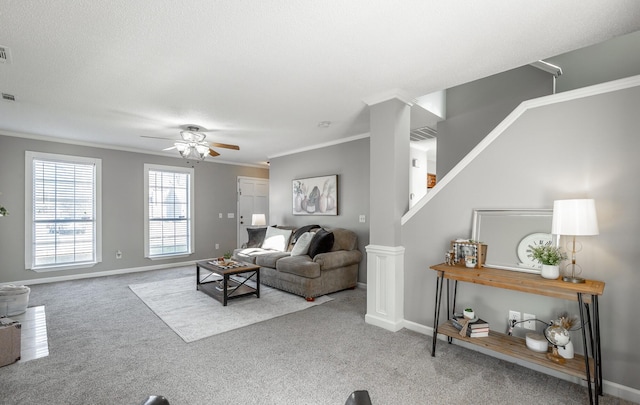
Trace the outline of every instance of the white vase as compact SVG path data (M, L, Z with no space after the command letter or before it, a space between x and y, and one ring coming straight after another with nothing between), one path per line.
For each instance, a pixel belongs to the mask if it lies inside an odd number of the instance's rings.
M557 279L559 276L559 266L557 265L544 265L543 263L541 271L541 275L543 278L550 279Z
M573 344L570 340L565 346L558 346L558 351L559 355L566 359L572 359L574 356L574 351Z

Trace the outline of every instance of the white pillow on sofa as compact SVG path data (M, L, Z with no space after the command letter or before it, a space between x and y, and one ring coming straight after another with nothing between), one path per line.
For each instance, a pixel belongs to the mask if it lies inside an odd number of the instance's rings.
M263 249L267 249L281 251L283 252L287 250L288 245L292 230L287 230L274 227L271 226L267 228L264 240L261 246Z
M306 232L299 236L291 252L291 256L304 255L308 253L309 246L311 242L315 233L311 232Z

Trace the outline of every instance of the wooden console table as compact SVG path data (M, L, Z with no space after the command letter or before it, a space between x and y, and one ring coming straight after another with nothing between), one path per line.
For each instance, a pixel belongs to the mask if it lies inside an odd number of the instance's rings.
M523 360L581 378L587 381L590 404L598 404L598 396L602 394L602 367L599 322L598 297L603 294L605 283L600 281L588 280L584 283L576 284L560 280L543 279L540 275L484 267L479 269L453 265L440 264L429 267L437 272L436 293L432 346L432 356L435 356L437 334L448 336L449 342L454 338ZM478 338L469 338L460 336L457 329L451 324L450 317L455 311L457 288L459 281L569 300L578 302L583 345L585 356L577 355L572 359L567 359L565 364L554 363L547 358L545 353L539 353L529 350L526 346L525 339L504 334L491 330L488 337ZM442 299L443 283L447 279L447 321L441 324L439 318ZM454 280L453 298L451 301L449 280Z

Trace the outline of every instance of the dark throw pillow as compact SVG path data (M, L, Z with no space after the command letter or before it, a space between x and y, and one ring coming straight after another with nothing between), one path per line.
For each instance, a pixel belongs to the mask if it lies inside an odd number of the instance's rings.
M247 248L256 248L261 246L264 240L266 232L266 226L261 228L247 228L248 236L248 241L246 245Z
M324 229L319 229L321 230L317 231L311 242L309 246L308 255L313 259L317 254L324 253L330 251L333 246L334 242L334 236L332 232L329 232Z
M320 226L318 225L307 225L299 228L295 230L291 242L293 244L295 244L300 236L306 232L311 231L311 230L316 228L320 228Z

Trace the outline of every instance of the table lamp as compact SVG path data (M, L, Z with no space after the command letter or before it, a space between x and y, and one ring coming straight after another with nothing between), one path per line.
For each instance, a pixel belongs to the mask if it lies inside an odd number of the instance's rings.
M251 225L254 226L262 226L266 225L266 219L265 214L252 214L252 220Z
M554 201L551 233L557 235L572 236L571 275L566 275L562 277L565 282L584 283L584 279L576 276L576 265L578 268L578 275L581 271L580 266L576 264L576 253L582 249L581 244L576 251L576 236L590 236L599 234L595 204L594 199L571 199L567 200L558 200Z

